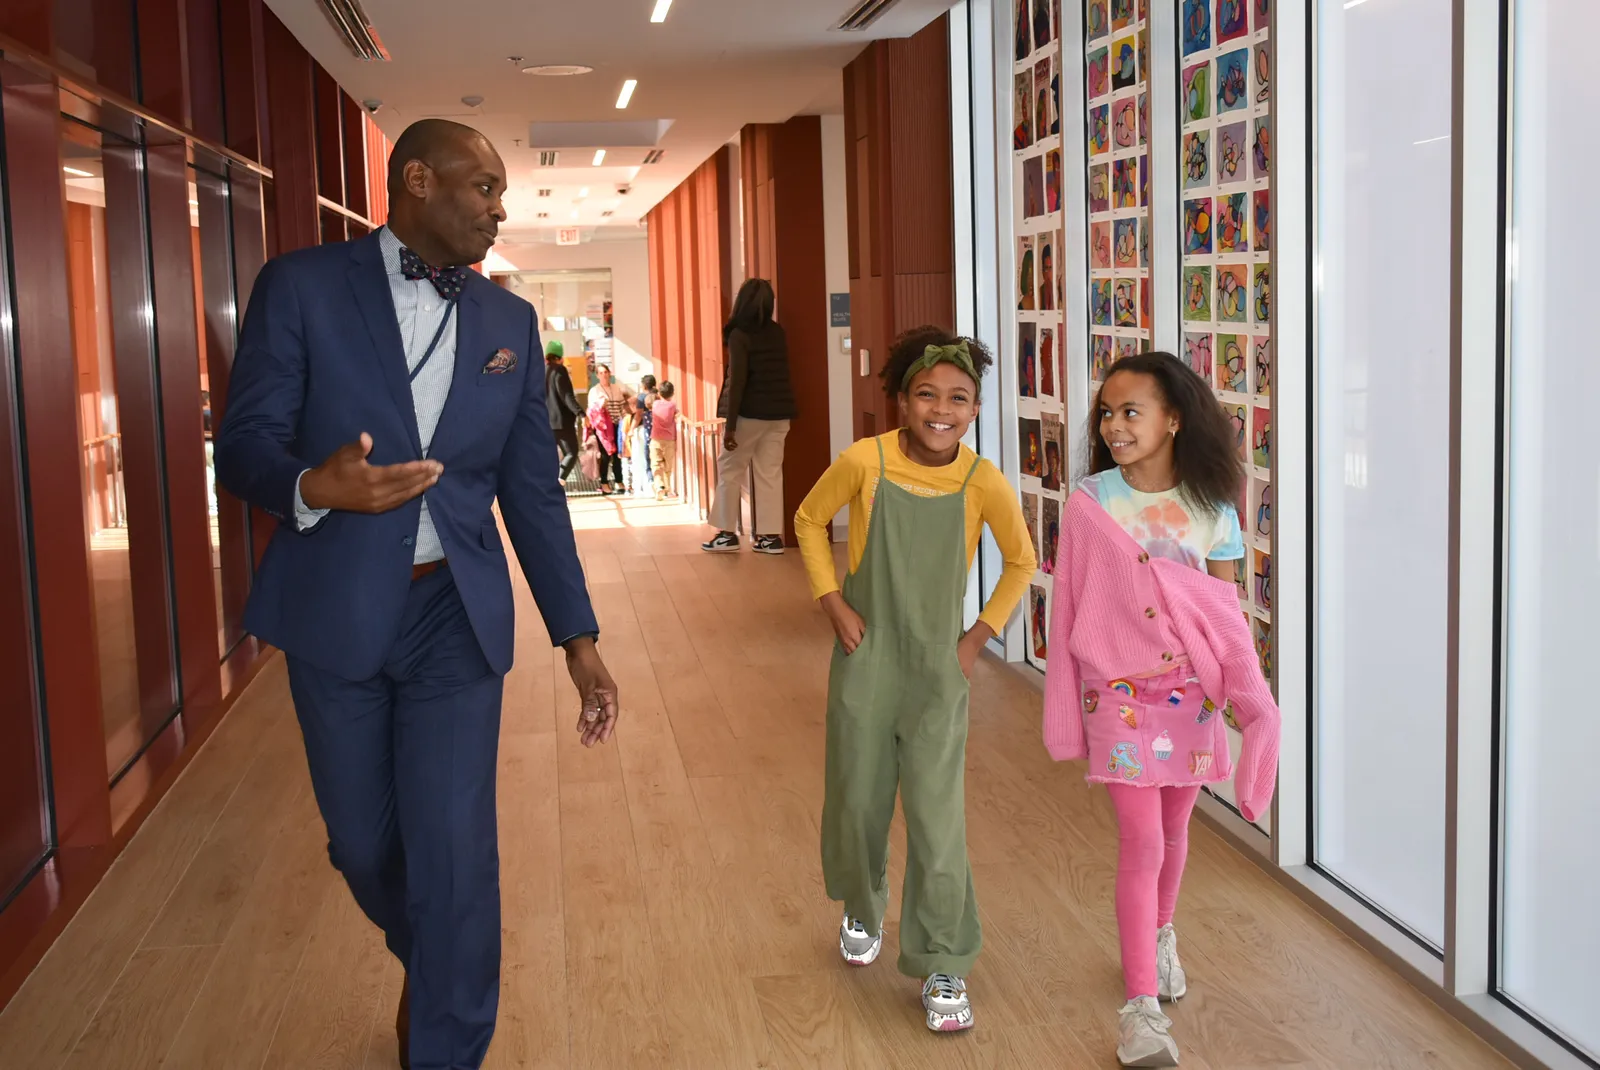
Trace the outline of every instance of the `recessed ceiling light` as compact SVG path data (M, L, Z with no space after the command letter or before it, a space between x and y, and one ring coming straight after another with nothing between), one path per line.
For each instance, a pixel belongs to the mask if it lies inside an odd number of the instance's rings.
M604 149L597 150L593 159L593 166L601 166L606 156L606 150Z
M69 166L64 166L63 171L68 174L78 177L93 177L92 173Z
M671 6L672 0L657 0L653 11L650 17L651 23L663 23Z
M588 187L582 187L579 191L578 198L584 198L588 197L590 192Z
M629 79L624 82L616 104L617 109L626 109L637 86L637 80L633 79Z
M571 211L570 216L574 220L578 219L580 215L579 211L575 209Z
M590 66L579 64L545 64L522 67L522 73L526 74L550 77L559 77L585 75L593 72L594 68Z

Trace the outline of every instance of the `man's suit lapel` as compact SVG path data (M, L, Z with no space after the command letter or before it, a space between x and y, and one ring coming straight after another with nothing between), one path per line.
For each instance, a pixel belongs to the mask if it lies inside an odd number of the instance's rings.
M469 413L476 379L492 354L484 349L481 305L477 291L479 280L475 273L470 272L455 314L456 349L452 384L430 446L430 455L441 456L449 450L458 427L471 418Z
M396 312L382 255L379 234L375 233L355 244L349 274L349 280L357 306L366 324L379 370L406 427L414 455L421 458L420 438L411 389L404 344L399 330Z

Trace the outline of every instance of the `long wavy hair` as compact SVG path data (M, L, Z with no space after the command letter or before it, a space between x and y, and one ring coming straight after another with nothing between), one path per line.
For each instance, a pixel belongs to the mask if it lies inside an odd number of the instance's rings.
M1229 505L1237 505L1245 476L1236 431L1209 385L1176 356L1165 352L1148 352L1121 358L1107 372L1104 383L1122 371L1151 376L1167 409L1178 417L1179 429L1174 438L1174 468L1182 497L1192 505L1212 515ZM1099 433L1103 386L1092 407L1088 430L1089 475L1117 467L1110 448Z
M734 330L743 330L747 333L756 333L773 322L775 297L771 283L766 279L752 278L746 280L739 289L730 315L723 329L723 339L725 346Z

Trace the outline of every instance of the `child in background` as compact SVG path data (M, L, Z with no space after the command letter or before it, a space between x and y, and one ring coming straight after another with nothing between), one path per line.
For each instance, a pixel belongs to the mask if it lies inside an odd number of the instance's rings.
M882 373L886 391L899 407L902 429L854 444L822 476L795 516L795 529L812 588L838 636L829 679L822 859L828 895L845 905L839 933L841 955L850 965L867 966L879 956L887 897L887 848L897 786L901 792L907 835L906 873L901 906L899 970L922 980L927 1027L938 1032L971 1028L973 1018L965 980L982 942L965 834L964 769L970 675L986 642L999 633L1026 590L1037 565L1017 494L995 467L961 442L977 412L980 383L993 360L982 344L925 326L896 339ZM986 522L1005 559L1004 573L977 623L963 634L963 605L968 573ZM841 593L830 543L833 517L849 504L849 572Z
M627 401L628 411L624 426L625 439L624 456L627 461L627 473L630 494L636 498L650 494L651 483L648 450L646 444L646 429L650 419L648 411L644 409L638 396L630 396Z
M1268 806L1274 789L1281 717L1259 666L1249 627L1240 610L1234 579L1244 548L1236 506L1244 474L1232 427L1208 384L1172 354L1144 353L1113 364L1097 399L1089 446L1090 472L1067 504L1054 576L1043 735L1054 760L1089 759L1088 779L1106 784L1117 814L1119 849L1115 898L1127 1003L1120 1012L1118 1058L1125 1067L1177 1066L1178 1051L1159 1001L1181 999L1187 987L1172 923L1187 852L1188 821L1202 785L1226 780L1232 770L1226 723L1233 719L1245 737L1234 784L1240 810L1252 821Z
M675 400L675 385L669 381L661 384L659 390L659 399L651 406L651 419L652 429L649 449L657 500L663 500L673 495L672 485L677 453L677 421L679 410Z

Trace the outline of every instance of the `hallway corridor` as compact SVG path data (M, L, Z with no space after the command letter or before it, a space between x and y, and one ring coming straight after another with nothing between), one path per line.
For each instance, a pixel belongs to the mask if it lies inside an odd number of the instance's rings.
M1108 801L1081 781L1081 766L1053 767L1039 741L1039 692L1025 677L989 659L975 675L968 781L970 842L985 930L985 952L971 978L977 1029L958 1037L925 1031L915 983L894 973L892 952L871 970L848 972L837 958L837 909L824 897L817 856L829 628L810 606L799 558L705 557L696 547L704 532L679 508L594 500L574 503L581 549L605 634L603 650L622 690L624 718L612 745L585 752L572 729L577 704L521 584L519 663L507 686L499 784L505 941L501 1019L488 1066L684 1068L1111 1067L1121 984L1111 900L1116 835ZM280 659L267 667L174 787L0 1019L0 1065L10 1070L257 1070L388 1070L396 1065L392 1019L401 974L329 865ZM1192 993L1173 1013L1185 1067L1207 1070L1503 1067L1498 1056L1198 823L1178 921ZM903 830L895 828L888 950L893 951Z

